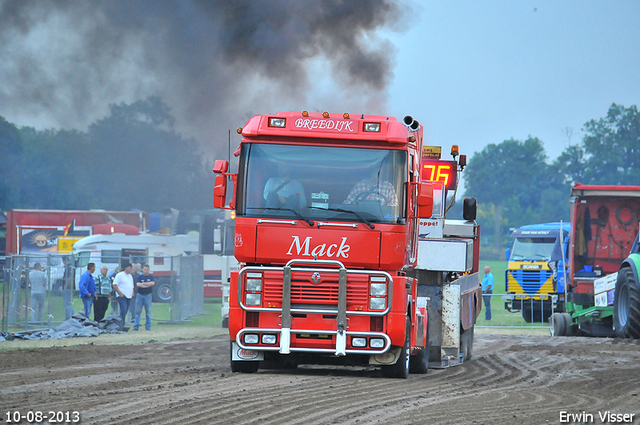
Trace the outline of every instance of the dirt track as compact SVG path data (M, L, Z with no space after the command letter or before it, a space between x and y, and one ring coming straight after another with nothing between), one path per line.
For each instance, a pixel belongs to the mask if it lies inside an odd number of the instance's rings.
M264 424L533 424L560 423L560 411L594 414L594 423L601 423L597 411L636 414L632 423L640 423L640 341L581 338L556 338L528 336L476 335L473 361L455 368L429 371L428 375L411 375L407 381L383 378L377 369L301 366L298 370L285 372L267 370L254 374L231 374L228 362L228 337L143 343L134 345L86 345L0 352L0 406L4 424L7 411L81 411L82 424L166 424L170 423L229 424L259 423Z

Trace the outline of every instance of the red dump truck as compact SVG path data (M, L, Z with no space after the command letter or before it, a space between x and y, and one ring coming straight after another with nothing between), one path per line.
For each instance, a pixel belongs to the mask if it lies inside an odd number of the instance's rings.
M452 184L464 162L449 161L433 162L431 154L423 156L423 127L409 115L401 121L385 116L314 113L303 111L253 116L240 131L238 174L228 174L228 161L216 161L214 199L215 207L236 209L235 253L242 270L231 274L229 320L231 367L234 372L255 372L263 365L287 368L302 364L379 365L386 376L406 378L410 372L425 373L430 365L440 367L457 364L471 357L473 326L481 308L481 294L477 272L477 251L479 230L475 222L475 200L464 203L467 221L449 222L445 219L446 185ZM421 219L425 228L438 230L436 237L421 231ZM227 191L228 183L234 183L234 191ZM434 192L437 214L434 218Z

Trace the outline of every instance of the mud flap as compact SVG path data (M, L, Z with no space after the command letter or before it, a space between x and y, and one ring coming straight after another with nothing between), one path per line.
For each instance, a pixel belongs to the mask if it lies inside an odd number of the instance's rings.
M238 346L238 344L234 341L232 344L232 361L264 361L264 352L255 350L250 350L244 349Z

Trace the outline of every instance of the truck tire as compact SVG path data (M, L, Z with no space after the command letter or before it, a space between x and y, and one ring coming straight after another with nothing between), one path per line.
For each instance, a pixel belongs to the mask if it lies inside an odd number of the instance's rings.
M522 307L522 316L526 323L539 322L547 322L551 316L551 310L550 308L542 310L542 303L536 303L532 305L531 302L525 302L528 300L524 300Z
M429 367L429 363L428 365L430 347L428 330L427 329L426 340L426 344L419 354L410 357L410 373L417 374L427 374Z
M565 336L574 336L576 333L576 329L573 325L573 321L572 316L568 313L561 313L564 319L565 325L565 330L564 332Z
M255 373L258 371L260 362L258 361L236 361L232 360L233 356L232 349L233 351L233 343L234 342L230 341L230 359L231 371L235 373L237 372L244 373Z
M410 352L411 324L408 318L407 319L405 342L400 353L400 355L396 363L392 365L382 367L382 372L385 377L392 378L407 379L409 374L410 358Z
M624 267L619 272L618 281L615 288L614 305L614 322L617 336L624 338L633 338L640 339L640 286L636 276L630 267Z
M549 319L549 327L551 336L564 336L566 328L565 321L565 317L560 313L553 313Z
M159 278L155 285L153 286L152 297L153 302L167 303L171 301L172 294L171 291L171 283L169 279L163 278Z

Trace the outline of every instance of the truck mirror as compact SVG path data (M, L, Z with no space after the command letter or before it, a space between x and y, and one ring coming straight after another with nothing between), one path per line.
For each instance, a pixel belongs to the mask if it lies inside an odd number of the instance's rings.
M511 252L510 248L507 248L505 252L506 256L506 260L509 261Z
M477 211L477 200L474 198L464 198L463 207L463 219L468 221L472 221L476 219Z
M216 208L222 208L222 209L226 208L225 201L226 203L227 183L227 176L223 174L216 175L214 190L214 194L213 205Z
M227 173L229 163L225 160L216 160L214 164L213 172L217 174L223 173Z
M420 218L430 218L433 214L433 185L426 183L418 183L417 206L417 216Z

